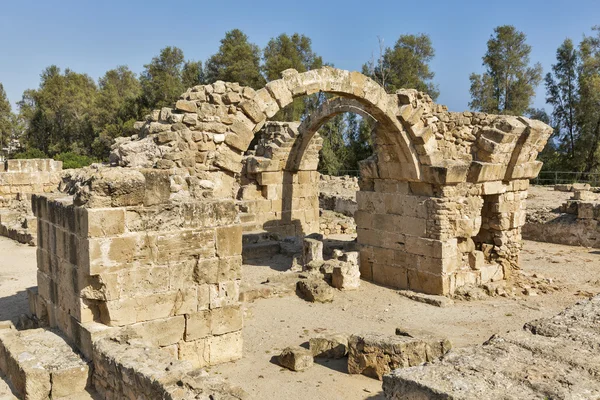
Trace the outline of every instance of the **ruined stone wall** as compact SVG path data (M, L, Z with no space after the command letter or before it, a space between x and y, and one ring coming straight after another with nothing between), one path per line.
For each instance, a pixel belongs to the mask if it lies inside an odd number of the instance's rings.
M305 153L298 170L291 170L290 159L293 155L293 145L298 133L298 123L268 122L255 138L256 146L250 150L244 160L244 168L240 177L241 186L238 197L244 232L259 232L264 231L275 234L281 237L294 236L300 237L312 233L318 232L319 227L318 186L319 175L317 169L322 139L316 136Z
M49 159L31 159L27 160L10 160L0 163L0 235L4 236L25 244L35 245L37 224L31 210L31 194L36 193L47 193L57 190L62 170L62 162Z
M361 277L380 284L434 294L452 294L456 288L469 284L476 285L504 279L517 264L521 243L520 230L525 220L525 201L529 182L525 180L509 182L489 182L478 184L464 184L442 187L424 183L412 183L380 178L373 174L372 161L362 162L360 186L361 190L357 194L358 210L355 214L359 244L361 248Z
M8 160L0 164L0 207L6 207L10 205L10 201L25 197L25 195L35 193L44 193L55 191L59 182L62 169L62 162L49 159L27 159L17 160Z
M540 241L560 244L600 248L600 195L587 189L575 190L572 198L568 200L557 209L550 211L539 210L528 215L523 231L523 237L530 240Z
M89 357L89 343L83 343L82 338L92 335L92 326L114 327L111 334L126 332L193 364L198 367L233 360L242 356L242 314L238 302L241 273L241 228L233 200L176 203L170 200L169 174L154 170L90 169L80 172L79 181L65 186L73 191L71 196L63 197L36 195L33 199L33 208L38 220L38 290L33 302L37 318L62 331Z
M241 389L233 387L221 379L208 376L195 368L191 363L184 361L177 361L168 355L154 349L148 349L144 343L122 339L100 339L94 346L94 365L93 382L95 390L105 399L184 399L213 398L234 400L248 398Z

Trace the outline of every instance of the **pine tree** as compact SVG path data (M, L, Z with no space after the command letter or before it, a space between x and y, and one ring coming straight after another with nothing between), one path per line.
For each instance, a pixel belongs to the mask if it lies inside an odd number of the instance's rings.
M265 80L261 73L260 66L261 53L259 47L248 41L248 37L239 29L235 29L226 33L225 37L221 40L221 44L218 52L209 58L205 67L206 79L208 83L220 80L231 82L237 82L241 85L259 89L265 85Z
M474 73L470 75L471 87L470 89L472 100L468 105L473 109L489 113L516 115L522 115L529 109L535 94L535 89L541 81L542 68L539 63L529 66L530 60L531 46L527 45L525 34L519 31L513 26L507 25L496 27L492 36L487 43L488 50L483 58L483 64L487 71L480 75Z

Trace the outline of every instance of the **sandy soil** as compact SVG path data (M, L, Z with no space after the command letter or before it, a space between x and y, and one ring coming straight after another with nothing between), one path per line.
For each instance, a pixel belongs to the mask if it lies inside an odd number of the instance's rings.
M29 287L37 285L36 278L36 248L24 245L0 236L0 321L9 319L14 320L21 314L28 312L28 303L25 289ZM12 394L1 374L0 375L0 400L17 399Z
M526 321L555 314L586 296L600 292L600 251L583 248L532 242L525 242L522 261L524 272L550 278L563 289L552 294L511 298L496 297L477 301L459 301L451 308L439 308L414 302L400 296L393 290L362 281L360 290L349 292L338 292L332 304L310 304L292 295L280 298L261 299L245 305L244 358L238 362L212 367L211 371L244 388L254 398L297 398L300 392L305 399L382 399L381 382L361 376L347 375L345 361L319 361L315 367L304 372L292 372L276 366L274 357L286 346L305 345L310 337L324 331L353 333L368 332L386 332L393 335L396 327L401 327L415 334L430 334L448 337L456 347L482 343L495 333L521 328ZM269 278L276 279L286 262L284 257L266 261L264 265L244 265L244 279L258 283Z
M381 382L362 376L351 376L346 373L346 359L335 361L319 360L313 368L301 373L284 370L276 364L274 358L284 347L305 344L311 337L323 331L352 333L369 332L386 332L393 335L396 327L401 327L415 334L430 334L447 337L458 347L481 343L495 333L520 328L527 321L555 314L583 297L600 293L600 251L591 249L525 241L522 262L523 270L529 274L536 274L551 278L563 289L555 293L513 298L496 297L471 302L459 301L451 308L439 308L411 301L399 295L394 290L363 282L357 291L337 292L334 302L329 304L310 304L291 294L284 297L261 299L245 304L244 359L235 362L209 368L210 372L244 388L252 398L359 399L382 399ZM0 271L0 320L12 319L27 311L27 300L24 289L36 283L35 249L0 237L1 266ZM244 265L244 280L256 284L282 276L291 262L287 257L280 256L256 265ZM0 399L15 399L0 376Z

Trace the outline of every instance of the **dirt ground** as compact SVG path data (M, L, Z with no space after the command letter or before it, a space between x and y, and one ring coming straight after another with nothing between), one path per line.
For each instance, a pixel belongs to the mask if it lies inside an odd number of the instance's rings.
M496 297L472 301L456 301L452 307L440 308L408 300L394 290L364 282L357 291L339 292L331 304L312 304L300 299L292 291L284 296L257 300L245 304L244 355L242 360L209 368L210 373L220 376L247 391L251 398L360 399L382 399L381 382L363 376L347 375L346 359L334 361L318 360L314 367L304 372L293 372L276 365L275 357L286 346L305 345L312 336L325 331L350 333L375 332L394 334L395 328L401 327L414 335L427 334L449 338L455 347L482 343L495 333L518 329L527 321L556 314L584 297L600 293L600 250L526 241L522 255L522 270L526 274L550 279L561 289L552 293L510 298ZM0 237L0 320L13 319L28 310L25 288L36 285L36 264L35 249ZM242 267L245 286L260 286L261 282L280 279L290 272L284 272L291 264L291 258L281 255L274 258ZM532 188L528 206L533 209L541 207L557 207L572 194L543 189ZM0 376L0 399L15 399Z

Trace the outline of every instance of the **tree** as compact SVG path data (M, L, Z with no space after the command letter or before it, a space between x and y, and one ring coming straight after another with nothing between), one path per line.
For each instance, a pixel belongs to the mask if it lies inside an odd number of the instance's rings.
M2 152L5 147L9 142L12 135L13 117L11 105L7 97L6 93L2 84L0 82L0 152Z
M572 160L575 156L575 143L578 128L576 118L577 109L579 101L579 96L578 79L580 64L580 58L578 52L571 39L566 39L558 49L556 55L557 63L552 65L552 73L548 73L545 78L546 90L547 93L546 102L554 107L552 113L553 121L559 134L559 141L568 143L568 154Z
M265 83L265 78L261 75L260 66L261 53L258 46L249 42L247 36L240 29L235 29L226 33L225 37L221 41L219 51L208 59L205 69L207 82L211 83L218 80L233 82L238 82L240 85L249 86L256 89L263 87Z
M436 54L429 36L425 34L411 35L400 35L393 48L385 48L383 41L379 38L379 56L377 60L373 59L369 62L363 65L362 71L383 86L389 92L394 92L401 88L411 88L428 93L433 100L437 99L439 92L438 88L432 81L435 75L431 70L429 64Z
M600 168L600 25L593 28L596 36L586 36L580 44L581 66L578 80L579 82L579 93L580 97L578 110L577 121L580 130L578 142L576 146L576 150L581 156L581 170L588 172L598 171Z
M313 52L310 38L304 35L294 33L291 37L286 34L282 34L275 38L272 38L268 43L263 52L264 62L262 69L268 81L279 79L282 71L291 68L295 69L299 72L303 72L314 69L320 68L324 65L322 58ZM315 103L315 95L309 99L305 98L300 98L294 99L293 103L287 106L276 115L273 119L285 121L293 121L300 120L308 108Z
M107 71L104 76L99 79L98 90L95 107L94 129L96 133L96 137L92 146L92 154L99 159L105 159L108 155L113 142L116 137L131 135L134 122L141 117L138 100L142 92L141 85L134 73L126 66L120 66L115 69Z
M148 111L155 108L169 107L173 105L178 98L186 89L182 81L182 71L184 64L184 55L182 50L176 47L167 46L160 51L159 56L153 58L149 64L144 65L145 70L141 73L140 80L142 88L142 92L141 105Z
M26 147L37 148L50 155L68 151L72 151L78 154L88 154L95 136L92 123L95 111L95 100L97 89L93 80L87 74L80 74L67 69L62 74L58 67L53 65L45 69L41 75L41 82L38 89L25 91L22 99L19 103L20 114L26 124L24 137Z
M187 61L184 65L182 71L182 79L183 87L187 89L204 83L204 73L201 61Z
M515 26L505 25L494 28L494 33L487 43L487 51L483 59L483 64L487 71L480 75L474 73L470 75L471 87L470 89L472 100L469 104L471 108L484 112L501 114L522 115L529 109L537 87L541 80L542 68L539 62L529 67L530 61L531 46L527 45L525 34L516 30Z

